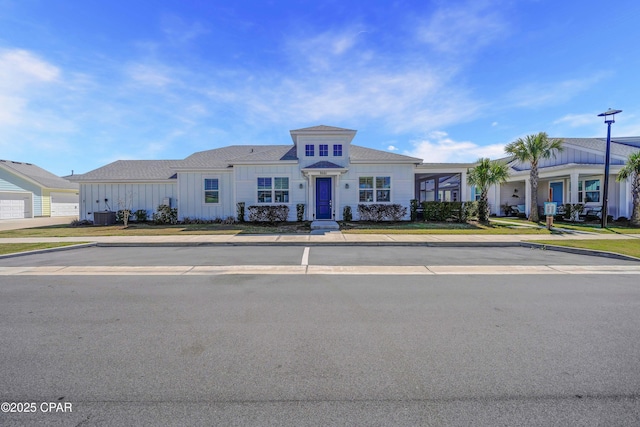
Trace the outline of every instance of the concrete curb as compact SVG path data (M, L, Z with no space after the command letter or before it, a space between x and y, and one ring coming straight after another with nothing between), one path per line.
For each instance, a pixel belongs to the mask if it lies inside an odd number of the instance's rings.
M93 247L97 246L97 242L91 242L87 243L82 243L56 247L20 252L5 254L0 255L0 259L4 259L29 255L41 254L60 251L70 250L88 247Z
M473 242L469 241L461 242L410 242L390 241L368 242L296 242L291 242L137 242L96 242L95 245L99 247L183 247L230 246L337 246L363 246L367 247L390 246L445 247L516 247L521 246L521 242L516 241L512 242Z
M640 262L640 258L606 251L602 251L583 248L577 248L565 246L526 242L520 242L520 246L544 250L550 250L568 253L592 256L596 256L622 260Z
M8 254L0 255L0 259L78 249L88 247L209 247L224 246L229 247L238 246L338 246L381 247L385 246L394 247L485 247L523 247L535 249L556 251L583 255L604 257L614 259L640 262L640 258L611 252L539 243L517 241L509 242L402 242L395 241L365 242L338 242L331 242L156 242L91 242Z

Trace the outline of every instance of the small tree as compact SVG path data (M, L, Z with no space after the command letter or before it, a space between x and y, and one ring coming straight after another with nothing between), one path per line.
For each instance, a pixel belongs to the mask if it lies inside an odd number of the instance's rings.
M563 141L560 139L549 139L548 135L544 132L540 132L535 135L529 135L524 138L520 138L505 147L505 152L515 157L522 162L530 162L530 168L531 195L530 200L531 206L529 220L535 222L539 220L537 195L538 183L538 168L539 160L555 157L556 153L563 150Z
M124 199L118 199L118 203L119 213L121 213L125 229L128 225L129 219L131 215L133 199L133 193L129 191L126 195Z
M506 181L509 175L509 169L507 164L502 162L492 161L488 158L480 158L475 167L467 171L467 183L480 189L480 199L478 205L478 218L480 222L488 222L489 214L488 190L491 185L500 184Z
M620 171L616 179L620 181L630 178L631 180L631 188L633 204L633 208L630 220L631 225L636 226L640 226L640 152L636 152L629 156L625 165Z

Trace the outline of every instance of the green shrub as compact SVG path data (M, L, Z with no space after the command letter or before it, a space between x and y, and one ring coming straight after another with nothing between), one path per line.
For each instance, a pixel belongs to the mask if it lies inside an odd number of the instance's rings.
M136 210L133 215L135 219L136 222L146 222L148 219L148 213L146 210L142 209L138 210Z
M116 211L116 222L119 223L124 223L126 227L127 224L128 226L128 222L131 218L132 214L130 210L125 209Z
M358 209L359 219L362 221L371 221L375 222L386 221L401 221L407 212L407 208L399 204L359 204Z
M305 204L300 203L296 205L296 210L297 220L298 222L302 222L304 219Z
M158 205L157 212L153 214L153 219L154 223L159 225L170 224L177 224L178 220L177 219L178 214L177 212L177 208L171 208L170 206L162 204L164 205Z
M413 222L417 221L419 202L417 199L411 199L410 202L410 220Z
M347 222L351 222L352 220L352 210L350 206L349 205L345 205L343 209L343 220Z
M289 213L289 207L285 205L277 205L273 206L248 206L249 214L249 221L254 222L282 222L287 221Z
M245 202L238 202L237 205L237 217L238 221L242 223L245 222Z
M450 220L461 222L466 222L467 220L476 216L478 208L477 202L453 202L427 201L422 203L424 216L424 221L431 221L442 222Z

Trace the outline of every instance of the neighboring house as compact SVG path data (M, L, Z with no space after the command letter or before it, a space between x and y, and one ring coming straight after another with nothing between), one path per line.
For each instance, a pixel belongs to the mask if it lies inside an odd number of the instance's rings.
M207 219L233 217L237 215L237 203L244 202L246 207L254 205L289 205L289 220L296 220L296 204L305 204L305 220L341 220L345 206L350 206L357 220L357 204L386 203L409 206L409 201L414 198L415 169L422 159L351 145L357 131L327 126L317 126L290 131L293 145L236 145L195 153L182 160L142 161L118 161L81 175L72 175L69 179L80 184L80 219L92 219L93 212L118 209L122 203L134 210L142 209L151 214L162 203L178 208L179 219L190 218Z
M33 164L6 160L0 160L0 219L8 219L59 216L73 216L78 215L78 202L79 187L77 183L73 183L55 175Z
M538 199L540 205L537 209L542 209L542 204L547 200L552 189L552 201L562 204L584 204L585 210L597 213L602 208L606 138L561 138L564 142L564 150L552 158L540 161L539 168ZM616 177L629 155L640 150L640 137L625 137L621 138L612 138L610 149L610 166L608 206L609 214L615 219L622 217L630 218L632 209L631 181L616 182ZM528 216L531 209L530 202L530 165L515 160L510 162L512 171L507 183L494 187L490 192L490 201L493 213L502 214L504 205L520 206Z

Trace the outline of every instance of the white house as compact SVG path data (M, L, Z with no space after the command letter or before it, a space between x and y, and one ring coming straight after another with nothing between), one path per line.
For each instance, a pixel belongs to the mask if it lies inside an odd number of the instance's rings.
M78 215L78 184L70 182L51 173L33 164L29 163L6 160L0 160L0 219L9 219L56 216L73 216Z
M422 159L351 145L357 131L323 125L290 131L293 144L283 145L236 145L195 153L182 160L140 161L118 161L81 175L74 175L68 178L80 184L80 218L91 220L94 212L118 209L119 203L125 203L134 210L143 209L152 214L160 204L168 204L178 209L179 219L190 218L206 219L236 217L236 204L243 201L247 207L253 205L289 205L289 220L296 220L296 204L305 204L305 220L342 220L344 206L350 206L357 220L357 204L387 203L409 206L409 201L414 198L415 169Z
M91 220L93 212L118 209L119 202L125 202L132 210L144 209L150 214L162 203L178 208L179 219L190 218L206 219L236 217L236 204L243 201L247 207L253 205L289 205L289 220L296 220L296 204L305 204L305 220L342 220L344 206L350 206L357 221L357 205L377 203L409 205L412 198L421 201L466 201L478 199L477 189L467 186L467 171L475 164L423 163L422 159L367 148L351 144L357 131L323 125L290 131L293 144L281 145L236 145L195 153L182 160L148 160L118 161L81 175L74 175L67 178L80 184L80 218ZM585 204L587 210L601 207L606 139L600 138L563 138L565 149L554 158L541 161L539 168L538 198L540 205L548 198L549 190L553 188L553 200L559 203ZM611 145L609 212L614 218L630 216L632 207L630 179L619 183L614 179L630 153L640 150L640 137L613 138ZM491 213L498 215L505 214L503 206L517 206L528 215L530 190L529 165L507 158L511 171L510 179L504 184L491 188L489 194Z

